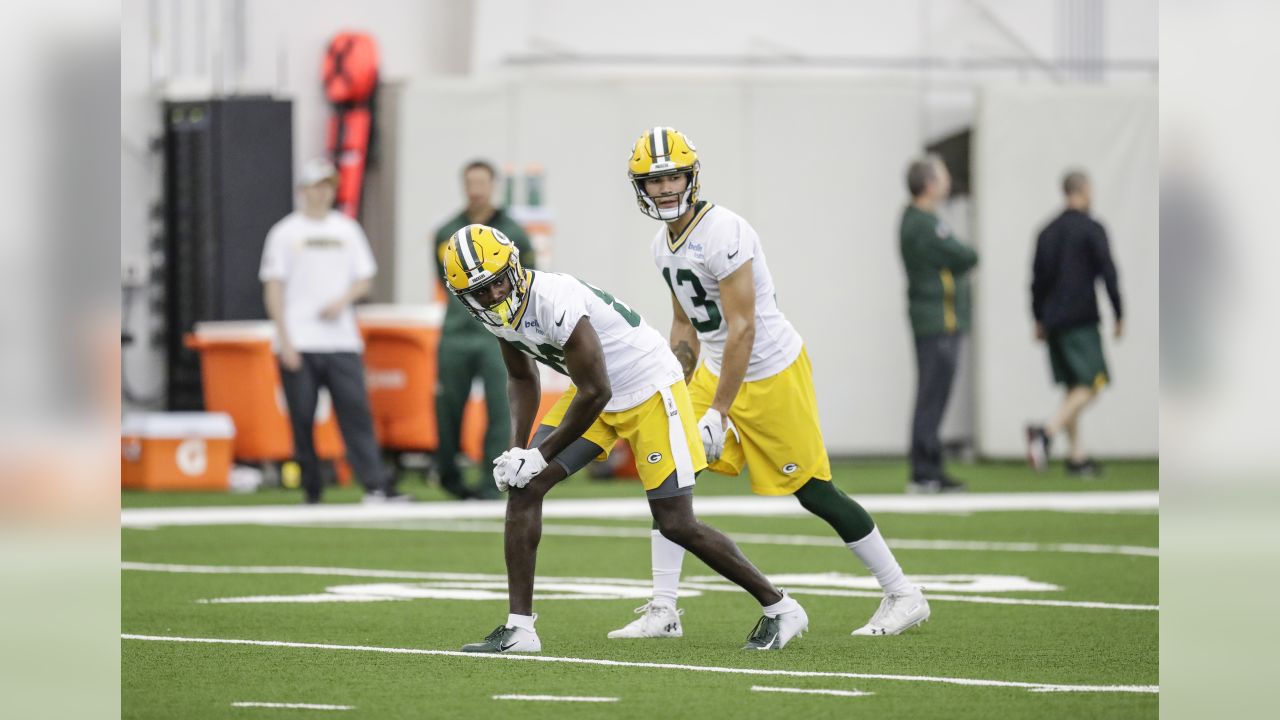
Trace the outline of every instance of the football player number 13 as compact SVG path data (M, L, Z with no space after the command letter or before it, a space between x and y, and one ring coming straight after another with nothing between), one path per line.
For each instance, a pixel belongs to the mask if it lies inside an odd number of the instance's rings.
M675 293L675 285L689 286L692 292L690 299L694 306L703 309L707 315L707 319L703 320L691 314L690 321L697 331L705 333L717 330L722 325L722 318L718 307L714 301L707 299L706 291L697 277L692 271L686 268L678 269L675 274L675 283L673 284L669 268L663 268L662 273L669 287Z

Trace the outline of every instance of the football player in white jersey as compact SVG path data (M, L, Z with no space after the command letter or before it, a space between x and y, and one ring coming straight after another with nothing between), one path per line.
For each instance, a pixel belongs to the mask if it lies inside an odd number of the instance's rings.
M699 199L699 159L692 141L669 126L647 129L633 146L628 171L641 212L664 223L652 242L654 260L673 297L673 316L670 345L683 367L710 470L736 477L746 467L755 493L763 495L794 495L805 509L827 522L882 586L885 595L877 612L852 635L896 635L927 620L931 610L920 589L911 585L866 510L831 483L830 465L821 433L810 363L802 339L777 306L773 282L759 238L750 224L732 211ZM684 550L655 531L652 535L654 598L636 611L642 616L608 635L612 638L678 637L682 632L676 601Z
M456 232L446 247L443 265L448 288L498 341L508 370L514 446L495 461L494 481L508 494L504 543L509 586L509 618L482 641L461 648L468 652L540 652L532 604L535 561L541 533L542 500L550 488L625 438L631 446L637 465L655 523L662 534L753 595L764 609L744 649L780 649L808 628L808 616L796 601L772 585L726 535L698 521L691 510L695 474L707 465L681 369L661 335L625 304L606 292L566 275L523 269L518 250L501 232L485 225L469 225ZM533 425L541 397L536 360L571 378L573 385L547 414L535 434Z

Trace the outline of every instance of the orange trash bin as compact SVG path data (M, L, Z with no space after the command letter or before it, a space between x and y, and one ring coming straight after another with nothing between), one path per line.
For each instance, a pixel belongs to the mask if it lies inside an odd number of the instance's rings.
M237 428L234 444L234 458L246 462L282 462L293 458L293 441L287 406L274 350L275 332L271 322L197 322L194 332L186 336L185 345L200 352L203 393L207 410L229 414ZM319 459L337 462L341 484L349 482L350 472L345 463L345 450L327 391L322 390L317 407L314 440Z

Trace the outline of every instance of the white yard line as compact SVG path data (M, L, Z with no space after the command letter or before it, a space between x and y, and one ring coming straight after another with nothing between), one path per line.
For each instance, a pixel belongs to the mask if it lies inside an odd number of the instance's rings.
M1142 546L1071 543L1054 543L913 539L886 539L891 548L909 550L1092 554L1159 557L1159 548ZM353 529L499 534L505 531L505 523L495 521L468 521L421 520L384 523L311 523L303 527L331 527ZM554 536L630 538L650 539L651 530L647 528L552 523L543 525L542 534ZM730 536L739 544L755 544L793 546L845 547L835 535L820 536L729 532Z
M494 695L491 699L498 700L537 701L568 702L580 702L597 703L618 702L619 698L611 697L571 696L539 695L528 695L509 694L505 695Z
M860 697L874 695L874 693L870 692L828 689L813 689L791 688L764 686L752 686L750 691L759 692L824 695L847 697Z
M163 508L137 508L121 510L122 527L153 527L177 525L269 524L280 525L354 521L497 519L505 517L504 500L466 502L437 502L371 506L362 504ZM1062 511L1085 512L1141 511L1158 510L1159 494L1155 491L1128 491L1120 492L975 493L960 495L858 495L859 502L871 513L960 513L1014 511ZM706 516L804 516L808 514L793 498L752 496L698 496L693 503L698 514ZM644 497L622 499L549 499L544 503L543 516L548 519L603 518L650 518L650 510Z
M975 687L1000 687L1045 692L1113 692L1155 694L1159 692L1158 685L1077 685L965 678L841 672L808 671L704 666L670 663L653 663L539 655L468 653L457 651L389 647L240 639L158 636L122 633L122 640L270 647L452 657L479 660L558 663L593 666L674 670L687 672L774 677L810 677L935 683Z
M483 581L506 582L506 576L497 574L453 573L327 567L289 566L220 566L121 562L121 570L186 574L309 575L314 576L374 578L433 581ZM1043 599L1011 598L981 595L961 595L930 592L927 597L931 601L949 601L982 604L1011 605L1136 611L1159 611L1159 606L1155 605ZM880 598L884 594L879 591L806 587L787 588L796 595L813 595L837 597ZM623 578L561 577L538 577L539 581L545 583L596 583L605 580L611 584L649 587L652 581ZM739 588L726 582L699 582L685 579L680 587L693 590L728 592L740 592ZM352 596L349 601L360 600Z
M261 708L294 709L329 710L334 711L353 710L356 706L323 704L260 702L242 701L230 703L232 707L245 708Z

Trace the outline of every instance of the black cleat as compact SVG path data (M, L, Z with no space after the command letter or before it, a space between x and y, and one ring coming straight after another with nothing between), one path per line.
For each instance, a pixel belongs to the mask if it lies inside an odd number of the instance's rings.
M535 653L541 651L540 640L536 632L516 627L509 627L505 625L500 625L481 642L468 644L461 648L461 652L482 653Z

